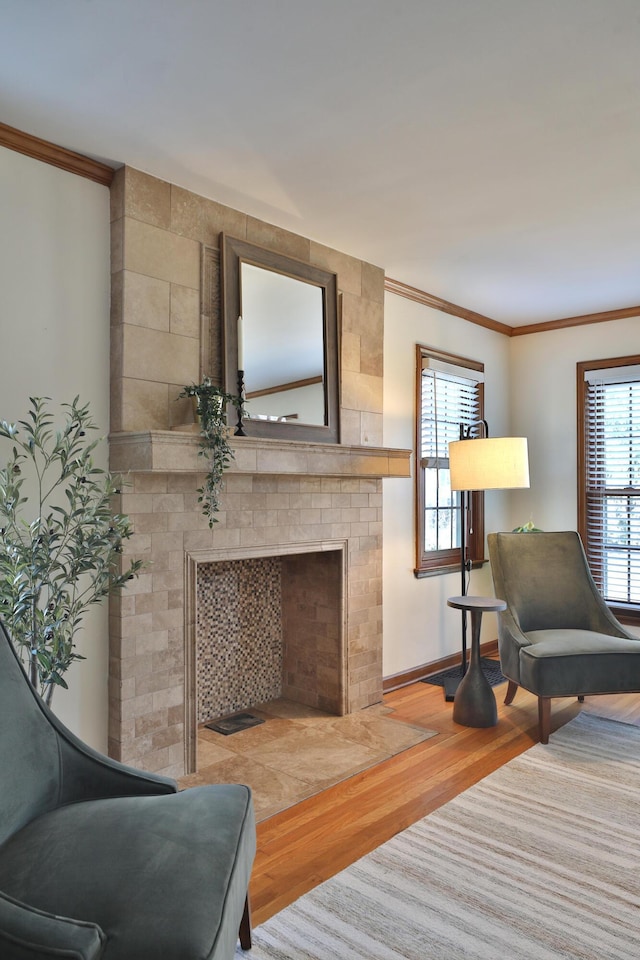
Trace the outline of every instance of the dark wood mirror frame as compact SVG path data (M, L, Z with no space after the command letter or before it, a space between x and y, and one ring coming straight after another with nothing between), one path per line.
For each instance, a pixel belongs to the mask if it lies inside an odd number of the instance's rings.
M339 443L339 371L338 348L338 304L337 275L318 267L242 240L221 234L220 242L222 282L221 286L223 329L225 390L232 394L238 394L238 317L242 315L241 264L245 262L314 284L322 289L323 309L324 381L325 423L321 425L298 423L294 421L280 422L248 418L241 421L245 436L330 443Z

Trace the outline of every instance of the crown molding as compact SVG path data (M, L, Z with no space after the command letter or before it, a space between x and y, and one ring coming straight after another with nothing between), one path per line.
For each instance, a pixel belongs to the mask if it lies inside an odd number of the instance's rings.
M448 314L457 316L468 321L508 336L512 336L512 328L505 324L468 309L455 304L399 281L389 278L385 278L385 290Z
M113 179L114 171L112 167L77 153L4 124L0 123L0 145L7 148L109 187Z
M640 317L640 306L634 306L601 312L513 327L463 307L451 303L441 298L393 279L385 277L385 290L389 292L448 314L454 315L473 323L503 334L510 337L526 335L609 321L637 316Z
M616 320L636 316L640 317L640 306L634 306L619 309L543 322L512 328L511 336L519 336L541 332Z

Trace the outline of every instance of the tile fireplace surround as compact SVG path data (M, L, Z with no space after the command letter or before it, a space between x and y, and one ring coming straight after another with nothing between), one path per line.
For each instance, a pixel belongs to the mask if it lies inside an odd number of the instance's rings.
M276 664L282 662L282 687L274 693L340 714L353 712L382 700L382 478L408 476L410 452L382 447L382 351L384 276L382 270L125 167L116 174L112 191L112 313L110 465L128 479L117 508L130 516L135 534L126 545L127 552L150 562L139 578L110 603L110 755L132 765L178 777L195 769L196 728L204 708L198 705L198 659L210 674L201 682L215 714L215 691L225 688L220 714L246 708L256 688L249 680L231 694L217 673L228 660L232 671L249 670L262 655L251 639L263 632L254 600L261 592L279 593L281 649L274 654ZM341 309L341 441L340 445L234 438L235 460L226 474L218 521L211 530L197 500L205 463L198 455L198 439L176 398L183 384L194 382L216 362L218 282L215 249L222 230L337 272ZM233 571L236 560L255 576L265 562L277 586L250 587L252 615L228 632L227 650L203 654L202 634L212 608L220 612L219 594L197 609L198 590L219 571ZM237 606L223 615L231 625L243 611ZM273 627L273 601L268 616Z

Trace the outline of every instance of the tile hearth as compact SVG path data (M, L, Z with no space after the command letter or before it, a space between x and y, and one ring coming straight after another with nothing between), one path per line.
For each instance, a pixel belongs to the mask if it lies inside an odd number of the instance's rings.
M381 703L350 715L339 717L288 700L278 699L251 708L249 712L266 720L263 724L226 736L200 725L197 740L197 772L181 778L178 783L183 788L211 783L232 782L247 783L253 790L257 819L262 820L435 735L433 730L394 719L392 709Z

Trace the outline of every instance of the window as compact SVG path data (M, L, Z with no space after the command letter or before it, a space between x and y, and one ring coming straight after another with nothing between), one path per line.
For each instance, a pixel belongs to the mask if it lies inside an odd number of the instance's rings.
M416 513L416 537L417 543L416 576L424 576L460 566L460 548L461 496L450 490L448 450L449 442L460 439L460 426L473 427L483 416L483 365L467 359L446 354L418 345L416 350L417 362ZM476 491L471 498L470 520L466 534L468 557L472 562L482 562L484 549L483 494Z
M578 494L578 523L594 581L616 614L626 620L640 621L640 356L578 364L579 433Z

